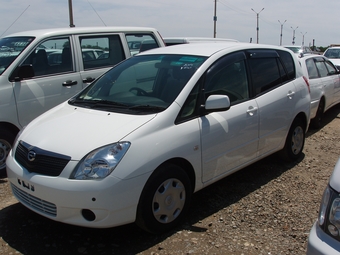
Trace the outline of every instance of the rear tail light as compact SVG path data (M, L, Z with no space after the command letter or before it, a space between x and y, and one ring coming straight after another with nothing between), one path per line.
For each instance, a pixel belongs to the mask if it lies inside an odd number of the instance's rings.
M305 81L308 88L309 94L310 92L310 86L308 80L304 75L303 77L304 81Z

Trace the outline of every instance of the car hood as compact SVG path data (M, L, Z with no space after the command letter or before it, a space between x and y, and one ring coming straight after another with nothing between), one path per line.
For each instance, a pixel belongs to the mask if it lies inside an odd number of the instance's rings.
M332 174L330 178L330 186L338 192L340 192L340 158L339 158L336 164Z
M79 160L92 150L102 146L120 141L130 133L137 129L155 117L157 114L143 115L132 115L115 113L88 109L71 106L66 103L55 108L42 115L30 123L23 131L18 140L21 140L35 147L45 150L69 156L74 160Z

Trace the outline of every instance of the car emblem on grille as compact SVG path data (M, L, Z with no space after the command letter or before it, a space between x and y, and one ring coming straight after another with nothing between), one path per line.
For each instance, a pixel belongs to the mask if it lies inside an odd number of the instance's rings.
M36 156L36 152L32 150L30 151L29 151L27 156L28 160L32 162L33 161L35 160Z

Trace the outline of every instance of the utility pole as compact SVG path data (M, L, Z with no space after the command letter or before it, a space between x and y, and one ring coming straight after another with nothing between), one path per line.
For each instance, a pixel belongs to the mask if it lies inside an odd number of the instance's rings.
M217 0L215 0L214 3L214 14L213 18L214 24L214 32L213 37L216 38L216 25L217 19L216 12L217 4Z
M284 23L288 20L286 20L282 23L281 24L280 20L277 21L279 22L281 26L280 39L280 46L282 46L282 35L283 27Z
M71 28L76 26L73 24L73 15L72 4L72 0L68 0L69 8L69 13L70 25L69 25Z
M256 12L255 11L254 9L250 9L253 11L257 14L257 29L256 27L257 33L257 45L259 42L259 15L260 13L261 12L265 9L263 7L262 9L260 12Z
M307 32L303 33L301 31L302 37L303 35L302 40L302 46L304 46L304 37Z
M292 45L296 44L295 43L295 32L298 27L298 25L295 29L292 27L291 27L293 30L293 36Z

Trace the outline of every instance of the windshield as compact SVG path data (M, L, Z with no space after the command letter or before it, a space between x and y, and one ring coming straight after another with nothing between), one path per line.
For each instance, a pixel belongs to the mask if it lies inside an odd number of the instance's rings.
M147 55L132 57L111 69L95 82L90 85L82 92L70 100L69 103L75 105L95 109L132 114L147 114L159 112L165 110L175 100L186 84L198 68L206 59L207 57L182 55Z
M339 59L340 57L340 49L328 49L324 54L325 57L332 59Z
M5 38L0 38L0 76L8 67L20 54L34 39L34 37L9 37Z

